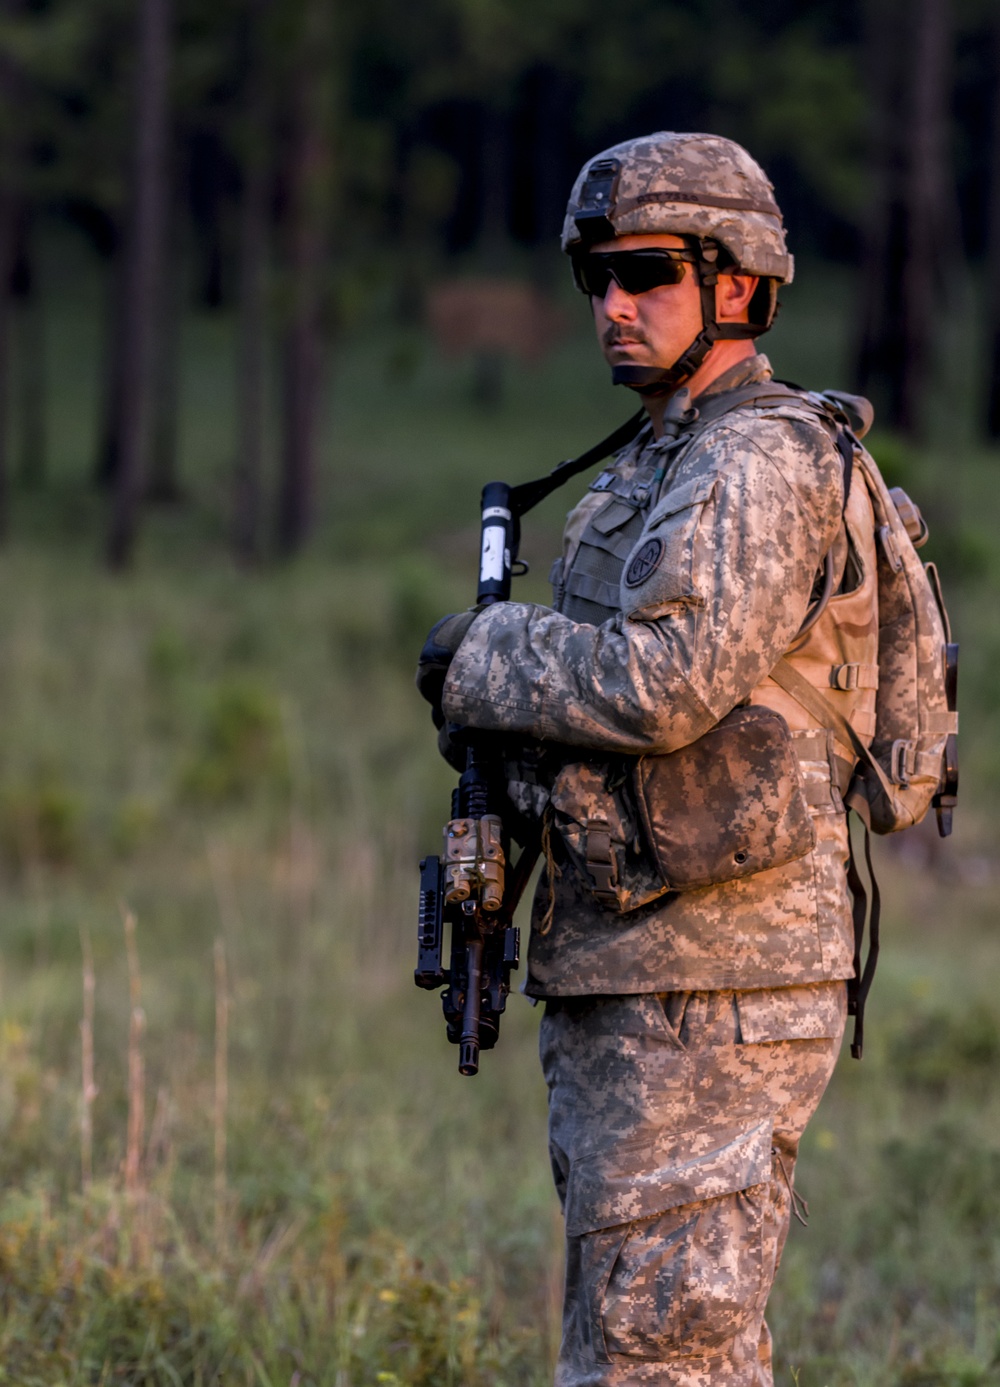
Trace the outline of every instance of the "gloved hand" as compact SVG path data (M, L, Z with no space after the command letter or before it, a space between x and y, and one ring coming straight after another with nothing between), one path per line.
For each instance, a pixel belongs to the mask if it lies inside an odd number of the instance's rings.
M426 640L419 657L416 678L416 686L422 697L431 704L436 727L442 725L441 703L444 683L452 658L479 612L475 609L463 613L446 616L433 627Z

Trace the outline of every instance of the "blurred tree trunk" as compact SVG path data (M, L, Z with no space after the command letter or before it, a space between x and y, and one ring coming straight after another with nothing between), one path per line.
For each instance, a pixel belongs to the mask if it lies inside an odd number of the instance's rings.
M123 252L120 229L115 227L108 240L114 242L108 246L103 311L102 392L97 442L93 470L93 485L103 490L112 490L118 473L119 445L119 427L124 389L123 375L125 368L125 292L122 260Z
M395 288L393 300L394 318L403 327L413 327L421 324L424 305L426 269L421 259L428 237L424 217L415 210L420 201L414 169L415 140L412 124L406 119L399 123L395 134L392 174L387 192L386 213L387 239L391 248Z
M16 308L17 413L19 420L19 453L17 465L17 479L25 488L38 489L45 484L47 469L46 379L44 312L38 281L33 243L34 218L25 206L19 219L13 258L12 287Z
M985 296L987 344L986 415L985 419L987 435L991 440L1000 440L1000 12L993 21L993 111L991 149Z
M502 275L507 271L510 259L510 241L508 227L511 138L511 121L508 111L488 99L482 107L480 217L480 247L485 268L488 274ZM495 348L481 347L476 352L472 386L472 400L483 410L491 411L499 407L503 399L505 383L504 356Z
M121 395L115 429L117 461L107 553L112 568L126 567L132 557L152 431L157 312L162 303L163 246L167 199L168 87L172 18L172 0L139 0L135 80L135 139L129 189L130 205L123 250L123 274Z
M558 249L567 193L572 181L572 171L568 170L570 90L566 74L546 64L536 71L533 82L534 136L532 141L533 227L535 243L535 278L541 287L550 288L559 270L563 269Z
M18 232L23 196L24 153L16 119L21 97L22 76L8 55L0 52L0 540L6 538L9 525L9 490L11 423L11 342L13 325L14 277ZM0 19L17 13L16 0L0 0Z
M874 188L866 235L863 282L864 304L856 378L862 391L881 384L889 424L915 437L923 432L935 340L944 303L941 268L960 252L955 232L954 199L948 143L952 45L950 0L867 0L865 52L871 111L870 149Z
M270 145L271 127L263 48L262 21L266 0L252 0L244 19L245 29L243 136L243 184L240 213L239 332L237 391L237 452L234 479L233 537L237 558L250 565L260 558L264 445L267 333L266 297L270 179L271 175Z
M154 319L154 337L151 358L152 379L151 432L149 455L149 475L144 498L154 504L177 504L184 498L178 476L178 438L182 312L184 299L183 266L180 251L177 219L168 205L164 214L162 254L163 259L158 290L158 304Z
M283 421L282 470L278 502L278 546L286 557L298 551L307 540L313 524L316 499L316 457L323 361L324 275L328 236L331 166L327 116L328 46L325 40L329 16L321 0L305 0L291 81L286 228L289 312L282 353Z
M949 243L951 192L949 185L950 163L948 156L952 53L950 0L915 0L913 11L914 58L911 71L908 110L911 129L905 190L908 228L903 286L905 359L899 387L899 426L910 435L921 435L926 422L926 402L933 365L933 341L940 333L940 314L945 305L943 267L954 266L962 247Z
M13 195L2 172L0 172L0 540L6 539L8 528L9 490L9 446L11 430L10 409L10 345L13 296L11 286L14 252L16 214ZM4 106L3 76L0 72L0 107Z

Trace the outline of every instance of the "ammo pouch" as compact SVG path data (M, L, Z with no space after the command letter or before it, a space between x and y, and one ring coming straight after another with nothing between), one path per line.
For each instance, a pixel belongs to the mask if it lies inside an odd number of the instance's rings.
M817 842L791 735L782 715L761 705L736 708L697 741L667 754L642 756L632 763L631 774L613 785L599 767L575 762L557 775L551 794L554 823L572 863L598 900L621 914L637 908L670 891L684 891L715 885L785 865L809 853Z

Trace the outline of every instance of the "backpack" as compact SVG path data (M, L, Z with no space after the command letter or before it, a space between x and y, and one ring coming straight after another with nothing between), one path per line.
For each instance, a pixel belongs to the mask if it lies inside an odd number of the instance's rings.
M920 511L901 488L888 489L873 458L860 442L873 416L869 403L859 398L831 392L813 397L838 427L837 442L845 461L845 496L855 475L864 480L875 514L879 624L879 680L876 698L876 731L870 747L866 747L837 709L783 660L771 676L828 728L847 736L858 757L854 778L845 799L874 833L888 834L916 825L935 807L941 836L950 835L958 785L957 748L958 715L956 706L958 646L953 642L936 566L922 564L916 551L929 537Z
M858 759L843 803L863 820L866 863L872 895L869 917L866 892L849 837L848 885L853 898L854 976L848 983L848 1011L855 1019L851 1050L856 1059L862 1056L864 1009L879 955L880 896L871 858L870 833L889 834L918 824L934 806L940 836L950 836L958 786L957 737L957 687L958 645L953 642L936 565L922 563L916 551L928 539L928 530L917 507L900 487L888 489L875 462L861 442L874 416L868 400L835 392L808 397L835 423L837 444L843 458L845 501L854 476L860 476L868 491L875 517L879 627L875 735L868 748L839 710L783 658L770 676L824 726L847 739ZM862 965L862 951L867 915L869 949Z

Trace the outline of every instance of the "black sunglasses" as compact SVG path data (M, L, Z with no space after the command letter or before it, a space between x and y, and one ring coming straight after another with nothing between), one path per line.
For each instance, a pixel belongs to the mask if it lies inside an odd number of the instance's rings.
M686 263L695 263L696 257L693 251L686 249L651 248L626 251L580 253L572 258L575 283L584 294L603 298L612 280L625 292L631 295L638 295L660 286L677 284L684 278Z

